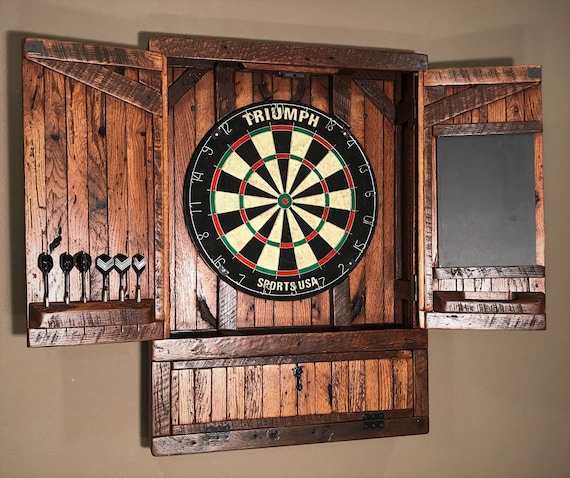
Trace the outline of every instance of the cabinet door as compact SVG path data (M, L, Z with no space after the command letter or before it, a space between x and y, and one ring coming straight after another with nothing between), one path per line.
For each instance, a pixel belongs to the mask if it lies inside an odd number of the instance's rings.
M518 67L456 68L426 70L419 75L419 257L419 305L421 326L432 328L521 329L545 329L544 208L542 142L541 67L523 66Z
M27 300L28 306L28 342L30 347L151 340L164 337L168 315L168 248L165 241L168 226L165 197L167 182L165 144L163 57L160 53L40 39L27 39L24 44L23 81ZM113 269L105 279L96 266L122 269L137 254L136 262L122 275ZM103 301L103 290L108 290L109 300ZM82 262L85 269L84 275L76 266Z
M428 429L427 404L427 330L403 330L268 336L217 337L197 339L172 339L154 342L152 370L152 452L157 455L166 455L276 446L426 433Z

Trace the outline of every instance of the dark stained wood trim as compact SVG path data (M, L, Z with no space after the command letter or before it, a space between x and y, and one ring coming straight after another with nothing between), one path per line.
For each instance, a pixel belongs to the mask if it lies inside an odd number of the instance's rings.
M326 355L320 354L311 354L299 355L295 354L264 357L249 357L243 358L239 357L218 359L196 360L177 361L172 363L173 369L187 369L208 368L231 367L241 367L259 365L286 364L339 361L377 359L409 358L411 355L411 350L390 350L379 352L375 351L371 352L327 353Z
M162 98L161 93L152 88L119 74L104 66L92 64L74 63L75 62L46 59L34 59L34 61L50 69L100 90L125 102L133 105L158 116L162 116Z
M354 81L362 90L375 106L381 112L383 116L389 120L391 124L395 124L396 109L394 104L377 84L375 80L354 78Z
M428 353L427 349L413 350L413 379L414 397L413 401L414 405L414 416L428 416L429 410L428 377Z
M346 124L350 126L351 94L351 78L347 76L335 75L332 78L332 111L334 115L342 120Z
M215 87L216 109L216 117L218 121L226 116L236 109L236 95L234 83L235 72L235 68L230 66L230 67L220 64L215 66Z
M24 42L24 56L35 61L39 58L103 65L131 67L158 71L162 71L163 57L160 53L145 50L124 48L64 41L34 38L26 38Z
M492 267L459 267L437 268L433 268L433 278L436 279L493 278L495 277L500 278L540 278L545 276L545 266L532 265L530 266L508 266L502 267L498 266Z
M244 357L262 357L295 353L299 355L322 353L349 352L361 352L425 348L427 347L427 332L423 330L391 330L374 330L335 332L279 334L273 335L229 336L203 338L197 338L192 340L172 338L164 341L155 341L153 349L153 360L159 361L198 360L202 359Z
M395 409L391 410L373 410L362 412L337 412L328 414L285 416L248 419L239 419L223 421L222 424L229 424L232 431L267 428L277 428L347 422L354 421L362 421L364 413L384 413L384 419L395 419L410 418L414 416L414 409ZM205 433L207 428L212 423L194 423L196 424L174 426L172 430L172 435L186 435L200 433Z
M208 437L205 433L157 438L153 438L151 446L152 453L156 456L167 455L184 454L254 448L340 441L384 437L421 434L428 432L429 426L427 417L386 419L383 428L364 428L361 421L311 425L231 431L227 440L216 440Z
M168 109L172 108L188 91L192 89L195 85L204 75L209 69L189 68L168 87Z
M166 436L171 434L171 367L169 363L152 363L152 391L151 414L151 431L152 437Z
M504 134L535 133L543 131L542 122L536 121L520 121L516 122L477 123L472 124L442 125L437 125L433 127L433 135L437 137L440 136L462 136L481 135Z
M58 328L48 329L28 329L28 347L37 347L78 345L143 341L157 340L165 337L165 323L162 321L158 321L148 324L103 326L91 327Z
M519 92L534 86L534 83L496 84L475 86L452 95L434 103L425 106L424 111L424 128L430 127L466 112L470 111Z
M99 301L80 302L67 304L63 303L50 303L50 307L45 307L45 303L30 303L29 318L29 325L33 328L55 328L101 326L114 325L125 325L148 324L154 321L154 300L146 299L139 302L132 300L122 302L118 301L103 302Z
M321 46L300 44L282 43L274 43L229 39L223 39L196 37L181 38L177 37L156 36L149 39L149 50L158 51L169 57L188 58L265 64L269 67L275 65L285 65L303 67L323 67L380 70L413 71L427 68L427 56L422 54L351 47Z
M454 67L437 69L427 69L424 73L424 86L429 87L443 85L493 84L504 83L520 83L533 82L537 83L541 81L540 70L541 66L509 66L505 67L480 67L458 68Z

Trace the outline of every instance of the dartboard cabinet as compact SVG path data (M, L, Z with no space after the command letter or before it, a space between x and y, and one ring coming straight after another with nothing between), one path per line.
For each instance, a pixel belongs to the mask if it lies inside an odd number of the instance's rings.
M208 38L155 36L145 51L45 39L24 40L23 91L28 346L37 347L152 340L151 449L156 456L428 433L427 329L432 328L501 329L544 329L545 323L544 221L542 157L541 68L524 66L429 69L425 55L399 51Z

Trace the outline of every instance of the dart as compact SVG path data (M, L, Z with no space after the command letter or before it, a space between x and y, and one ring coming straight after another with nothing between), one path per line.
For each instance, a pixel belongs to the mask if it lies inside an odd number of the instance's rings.
M74 266L73 258L69 253L64 253L60 255L60 267L64 274L64 302L68 305L70 301L69 288L70 290L69 279L69 275Z
M132 259L132 265L136 275L136 301L141 302L140 278L142 273L146 266L146 258L140 254L135 254Z
M44 289L44 301L45 307L49 307L49 282L48 277L49 273L53 267L53 258L48 254L42 252L38 258L38 268L42 271L43 275Z
M114 259L109 256L105 254L102 254L96 258L96 267L98 271L103 275L103 280L102 301L106 303L109 299L109 273L113 270L114 264Z
M82 289L81 300L83 303L87 302L86 287L86 275L89 271L92 261L91 257L88 253L82 252L77 253L75 257L75 267L80 271L81 275L81 285Z
M120 279L119 297L120 301L124 301L125 297L124 276L130 267L131 263L130 258L122 254L117 254L114 258L114 266L115 270L119 273Z

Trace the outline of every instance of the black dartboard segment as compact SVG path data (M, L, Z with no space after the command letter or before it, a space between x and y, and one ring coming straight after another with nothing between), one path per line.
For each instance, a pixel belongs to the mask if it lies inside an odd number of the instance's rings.
M208 132L194 152L186 173L183 202L188 229L202 258L224 280L237 289L254 296L278 300L296 300L318 294L345 279L363 256L371 240L376 222L377 206L376 184L371 166L363 149L344 124L325 113L312 107L288 102L264 102L236 110L218 123Z

